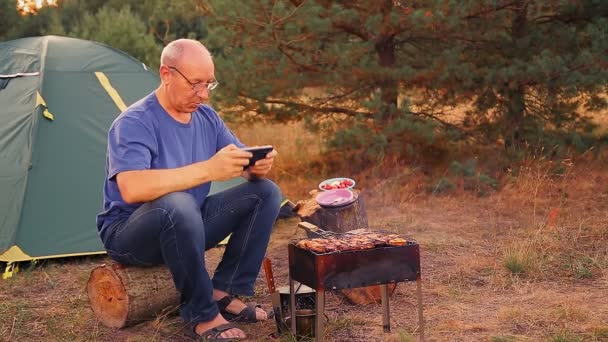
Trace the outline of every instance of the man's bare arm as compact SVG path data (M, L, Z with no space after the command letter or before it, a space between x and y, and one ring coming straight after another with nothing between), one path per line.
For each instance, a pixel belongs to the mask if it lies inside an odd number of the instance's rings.
M172 169L161 169L139 170L127 171L119 173L116 177L118 187L124 201L128 204L152 201L164 195L172 192L183 191L194 187L211 180L203 162L199 162L188 166Z
M119 190L124 201L131 204L151 201L169 193L186 190L207 182L227 180L241 175L243 167L248 164L251 153L242 151L232 144L221 150L208 160L199 162L183 167L171 169L158 169L126 171L119 173L116 177Z

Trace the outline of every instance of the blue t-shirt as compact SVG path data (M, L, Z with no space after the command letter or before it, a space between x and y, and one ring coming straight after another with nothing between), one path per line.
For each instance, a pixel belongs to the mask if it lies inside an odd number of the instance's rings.
M213 109L206 105L201 105L192 115L190 122L186 124L178 122L169 115L160 104L155 93L153 92L131 106L114 120L109 130L106 163L106 178L104 184L104 211L97 216L97 227L100 231L118 219L127 219L141 204L126 204L122 198L116 180L116 175L121 172L132 170L159 169L168 169L181 167L209 159L220 149L232 143L240 147L244 146L232 133ZM205 183L186 191L194 196L197 202L201 207L210 189L210 183Z

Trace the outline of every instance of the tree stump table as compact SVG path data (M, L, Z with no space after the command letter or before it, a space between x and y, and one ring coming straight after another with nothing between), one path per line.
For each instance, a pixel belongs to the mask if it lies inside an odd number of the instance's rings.
M368 227L368 221L363 198L359 190L353 190L354 195L357 197L354 202L344 206L336 207L321 207L317 202L315 198L320 193L317 189L310 192L311 198L297 203L295 209L303 222L308 222L324 230L341 233L356 229Z

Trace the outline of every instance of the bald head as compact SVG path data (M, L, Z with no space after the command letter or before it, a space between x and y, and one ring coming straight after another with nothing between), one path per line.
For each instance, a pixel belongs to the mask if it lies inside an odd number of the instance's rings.
M190 39L179 39L169 43L162 51L160 61L162 65L167 65L172 66L181 65L184 60L201 59L211 58L211 55L207 48L199 41Z
M171 113L181 113L189 115L199 107L201 103L206 103L209 99L210 91L209 84L217 83L215 76L215 67L210 53L206 47L197 40L185 39L179 39L168 44L163 50L161 54L159 73L161 79L161 83L157 92L157 96L164 101L164 108Z

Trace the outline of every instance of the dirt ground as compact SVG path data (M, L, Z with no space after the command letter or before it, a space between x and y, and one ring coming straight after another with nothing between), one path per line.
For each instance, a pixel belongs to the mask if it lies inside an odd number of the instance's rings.
M427 341L608 341L608 285L606 237L606 206L603 202L573 201L563 204L557 222L541 223L551 215L551 200L535 202L534 206L522 205L499 195L483 198L463 195L459 197L425 198L406 203L398 208L374 207L378 200L370 196L369 220L371 228L386 229L406 234L418 240L421 246L421 256L426 333ZM0 341L187 341L180 330L182 323L177 316L161 317L154 321L117 331L106 328L98 322L89 307L85 287L89 273L94 266L109 261L106 256L43 262L23 269L13 278L0 282ZM418 331L414 283L399 283L391 301L391 333L382 332L381 305L351 305L340 292L327 294L326 312L329 318L326 328L327 341L415 341ZM305 235L297 228L298 218L280 221L274 230L268 252L273 264L277 286L287 286L287 242ZM530 245L530 261L536 265L521 273L510 272L505 265L507 252ZM252 341L267 341L276 327L272 320L242 327ZM270 309L270 299L262 270L256 284L256 301ZM218 248L208 252L209 267L213 268L221 257L222 249ZM603 195L608 193L604 178L595 180ZM576 244L584 245L588 253L576 254ZM281 341L294 340L287 336L282 336Z

